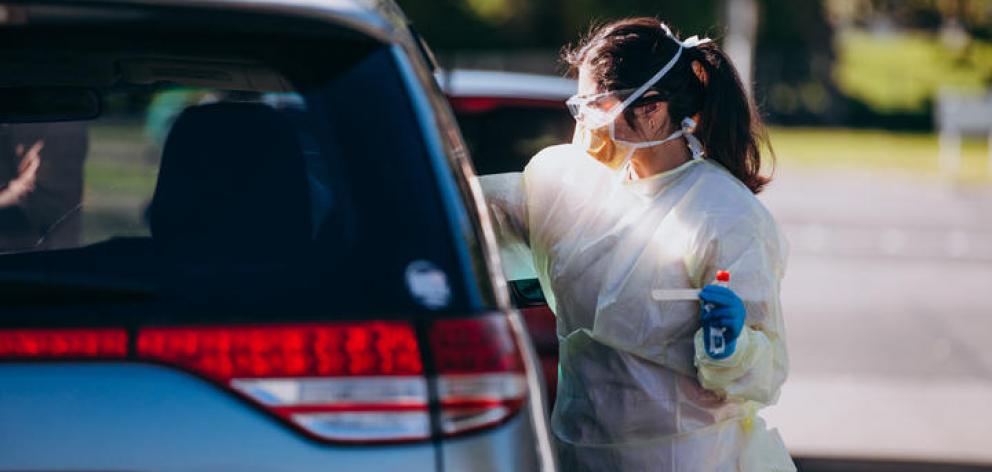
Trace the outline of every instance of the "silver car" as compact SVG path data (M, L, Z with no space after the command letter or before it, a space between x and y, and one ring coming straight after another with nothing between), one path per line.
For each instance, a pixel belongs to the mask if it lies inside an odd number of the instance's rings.
M380 0L237 0L75 1L0 2L0 333L0 471L329 471L554 471L541 376L525 326L510 305L483 204L454 118L432 75L429 53L393 3Z

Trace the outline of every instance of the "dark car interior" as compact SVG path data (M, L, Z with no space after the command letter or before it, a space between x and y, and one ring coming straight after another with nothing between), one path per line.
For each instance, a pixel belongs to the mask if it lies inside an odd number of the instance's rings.
M369 311L402 317L424 309L409 294L403 274L410 260L429 259L453 275L452 311L467 311L452 249L443 242L453 235L444 217L416 121L396 72L389 50L368 39L297 23L285 24L273 18L224 16L222 24L208 14L166 21L121 9L112 12L67 8L49 11L33 7L22 26L4 29L0 35L7 46L0 57L9 66L0 71L0 89L28 91L65 87L99 96L99 117L88 116L90 108L60 118L90 131L90 160L101 157L100 136L124 133L118 124L135 122L158 94L175 90L200 89L199 101L179 106L160 150L133 149L121 165L150 165L156 182L139 208L117 210L111 217L128 219L131 230L118 232L94 226L110 217L93 209L100 195L92 195L92 168L85 168L86 189L77 209L85 228L75 241L46 246L48 225L38 239L0 249L0 293L7 294L4 324L37 323L39 317L76 323L115 323L141 306L143 319L164 322L209 318L249 319L258 315L302 318ZM44 121L74 108L49 102L34 109L33 120L8 114L7 127L23 127L18 121ZM44 165L52 165L48 158L59 137L48 136L40 155ZM290 95L302 100L273 104L273 98ZM36 293L59 294L40 301ZM399 243L392 237L398 232L406 236ZM160 15L182 15L165 9ZM92 24L78 20L92 15ZM72 26L61 23L71 16Z

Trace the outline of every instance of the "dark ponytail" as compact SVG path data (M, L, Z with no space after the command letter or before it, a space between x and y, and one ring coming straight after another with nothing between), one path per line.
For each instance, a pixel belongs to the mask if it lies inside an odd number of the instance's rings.
M705 89L696 135L704 145L707 156L719 162L746 185L754 193L759 193L770 181L769 177L761 175L761 143L768 140L762 123L746 94L736 69L722 50L713 43L706 43L690 50L689 57L694 57L702 64L706 79Z
M742 182L754 193L758 193L771 181L770 177L761 175L761 146L764 142L771 151L763 124L747 96L736 70L722 50L713 41L684 50L676 65L653 87L668 103L668 113L673 125L678 126L685 117L698 117L695 134L703 144L708 159L718 162ZM667 36L658 19L644 17L621 20L594 28L577 47L564 49L563 59L575 73L582 64L588 65L592 78L602 91L636 88L648 80L674 56L680 45ZM691 63L698 61L705 73L697 75ZM626 118L632 120L632 112Z

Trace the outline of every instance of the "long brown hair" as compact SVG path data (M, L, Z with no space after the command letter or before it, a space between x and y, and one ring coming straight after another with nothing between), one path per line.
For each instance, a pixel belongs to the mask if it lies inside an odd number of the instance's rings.
M684 118L699 115L695 134L703 144L707 158L718 162L740 180L754 193L758 193L771 181L770 177L761 175L761 144L768 141L762 121L748 98L735 67L715 42L708 42L684 50L673 68L653 87L668 104L668 112L673 125L678 126ZM596 27L575 47L567 46L561 56L574 75L584 64L601 92L639 87L671 60L680 45L666 34L661 22L655 18L642 17L624 19ZM705 73L705 81L693 71L693 61L698 61ZM639 106L636 102L625 114L627 121L635 127L632 108Z

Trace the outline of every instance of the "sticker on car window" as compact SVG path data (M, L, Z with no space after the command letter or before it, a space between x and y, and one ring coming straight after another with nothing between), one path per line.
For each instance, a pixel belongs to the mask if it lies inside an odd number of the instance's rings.
M429 309L434 310L445 308L449 305L451 297L451 290L445 272L431 262L423 260L415 260L408 265L405 273L407 286L411 294L420 304Z

